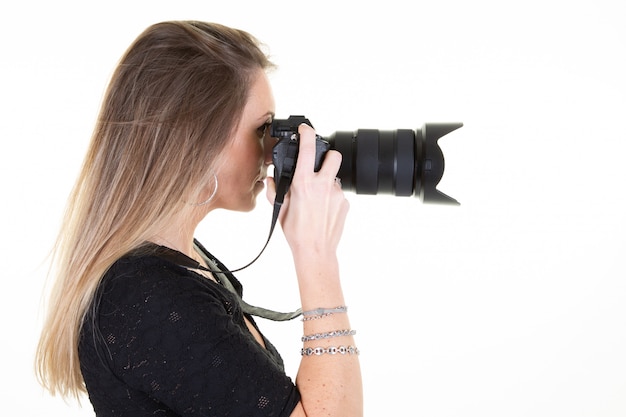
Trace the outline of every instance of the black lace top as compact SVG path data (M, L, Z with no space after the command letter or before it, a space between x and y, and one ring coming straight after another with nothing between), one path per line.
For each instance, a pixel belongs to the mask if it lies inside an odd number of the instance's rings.
M266 349L259 345L247 327L237 296L222 286L188 269L198 263L179 252L153 245L147 249L120 259L109 270L100 284L91 309L85 320L80 334L79 353L81 369L89 396L97 416L164 416L289 416L301 397L291 379L285 374L281 357L271 343L265 339ZM231 275L227 276L241 297L241 284ZM247 316L255 327L254 320Z

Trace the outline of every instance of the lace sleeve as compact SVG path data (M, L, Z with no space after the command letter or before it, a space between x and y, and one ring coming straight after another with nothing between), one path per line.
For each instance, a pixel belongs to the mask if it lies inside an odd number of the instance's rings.
M159 408L173 415L216 416L288 416L299 400L299 395L291 379L285 375L280 358L276 353L265 349L256 342L245 325L239 305L232 294L215 284L199 277L183 268L156 261L134 261L131 272L125 264L107 278L99 299L97 313L90 327L98 337L83 337L81 344L81 367L94 408L112 407L132 409L139 402L152 413ZM90 358L90 342L95 344ZM143 415L134 410L132 416Z

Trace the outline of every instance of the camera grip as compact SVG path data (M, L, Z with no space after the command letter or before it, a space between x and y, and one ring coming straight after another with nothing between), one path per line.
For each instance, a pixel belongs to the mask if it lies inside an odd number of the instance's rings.
M299 148L299 135L295 132L291 138L284 138L278 141L274 147L272 156L274 168L274 177L282 182L282 178L288 178L290 183L296 166ZM316 150L314 168L315 173L320 170L325 155L330 148L330 143L317 134L316 137Z

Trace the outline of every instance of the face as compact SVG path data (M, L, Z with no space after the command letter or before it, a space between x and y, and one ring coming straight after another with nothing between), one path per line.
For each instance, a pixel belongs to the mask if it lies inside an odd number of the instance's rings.
M257 195L263 190L268 167L272 161L272 150L275 140L269 136L269 125L274 117L275 109L275 104L269 81L264 71L260 70L250 92L247 103L244 109L241 121L232 142L225 151L223 161L217 173L219 185L215 203L216 207L239 211L249 211L255 207Z

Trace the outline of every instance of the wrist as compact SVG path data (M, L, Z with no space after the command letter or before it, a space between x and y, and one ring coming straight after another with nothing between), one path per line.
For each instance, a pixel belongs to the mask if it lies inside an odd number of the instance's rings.
M300 264L337 264L338 260L336 248L321 247L311 244L301 244L299 245L292 245L290 246L294 262L296 266Z
M317 255L317 256L308 253L301 256L294 255L294 263L297 277L300 284L313 283L317 285L332 285L333 282L339 283L339 263L336 254Z

